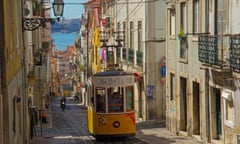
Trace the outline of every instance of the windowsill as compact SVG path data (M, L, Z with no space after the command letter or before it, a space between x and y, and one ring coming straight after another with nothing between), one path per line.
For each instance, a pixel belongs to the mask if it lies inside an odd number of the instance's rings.
M198 42L199 40L198 41L198 36L193 36L192 38L192 42Z
M180 58L179 62L182 63L188 64L188 60L186 59Z
M233 122L228 120L224 120L224 125L231 128L234 128L234 126Z
M169 38L171 40L176 40L176 36L174 35L170 35Z

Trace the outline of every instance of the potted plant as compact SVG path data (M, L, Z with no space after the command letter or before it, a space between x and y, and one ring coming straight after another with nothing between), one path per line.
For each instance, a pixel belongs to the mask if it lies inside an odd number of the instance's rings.
M178 38L181 40L185 38L186 36L184 32L183 28L181 28L179 33L178 34Z
M36 1L35 0L34 7L34 16L40 16L41 10L41 8L40 3L39 3Z

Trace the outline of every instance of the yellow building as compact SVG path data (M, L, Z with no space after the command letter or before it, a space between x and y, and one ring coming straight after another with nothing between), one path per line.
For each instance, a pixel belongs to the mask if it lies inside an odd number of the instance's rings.
M24 117L25 113L24 102L25 104L24 95L24 80L23 73L24 71L22 63L24 48L23 50L22 27L22 22L21 24L22 16L22 7L21 9L22 1L20 0L4 0L0 2L0 26L1 24L0 30L1 34L0 43L0 71L1 76L0 99L0 120L0 143L5 144L23 144L25 140L24 139L25 131L24 124L25 120Z
M100 45L101 47L100 42L100 28L98 27L96 28L94 28L93 36L92 40L93 50L93 58L92 69L93 73L99 72L101 71L100 58L100 52L101 48Z

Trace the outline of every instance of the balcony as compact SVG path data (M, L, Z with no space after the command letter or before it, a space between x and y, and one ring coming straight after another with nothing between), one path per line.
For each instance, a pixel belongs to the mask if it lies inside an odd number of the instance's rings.
M221 68L226 68L228 67L229 47L229 38L224 36L213 35L201 34L203 35L199 35L198 52L198 57L200 62L204 65L218 68L223 69Z
M231 35L229 38L230 42L229 55L229 59L230 67L232 70L236 72L240 72L240 35Z

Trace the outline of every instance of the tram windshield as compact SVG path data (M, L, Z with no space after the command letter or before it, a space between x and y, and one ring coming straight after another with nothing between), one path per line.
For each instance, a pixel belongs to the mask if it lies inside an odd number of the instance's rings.
M106 94L105 88L96 88L96 112L106 112L105 104Z
M121 87L111 87L109 88L108 89L108 95L109 93L108 100L108 104L109 112L123 112L123 104L124 100L123 95L123 88Z
M95 90L95 100L96 100L95 104L96 108L96 112L101 113L107 113L105 112L111 113L122 112L127 111L125 112L133 111L134 109L134 90L133 86L129 86L125 87L111 87L107 88L103 87L97 87ZM93 101L92 101L93 103L95 102Z

